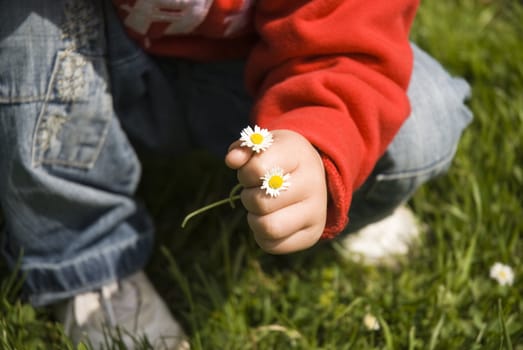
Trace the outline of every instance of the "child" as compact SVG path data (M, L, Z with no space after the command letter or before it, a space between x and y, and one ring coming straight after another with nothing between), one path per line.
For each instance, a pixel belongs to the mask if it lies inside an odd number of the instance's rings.
M414 0L359 1L355 0L236 1L212 0L175 1L161 0L59 0L50 5L30 0L22 5L12 1L3 5L0 26L0 202L7 222L2 252L12 267L23 250L22 269L26 276L25 289L33 305L53 305L71 337L78 340L87 335L95 345L102 340L101 325L119 326L135 335L145 334L159 348L188 348L181 329L141 271L150 254L153 228L149 217L133 198L141 169L130 142L175 155L201 146L225 157L226 164L238 172L247 219L260 247L270 253L282 254L308 248L321 239L331 239L343 231L354 232L374 222L404 221L403 211L396 211L422 183L446 170L454 154L460 135L472 116L463 103L469 88L461 79L453 79L432 59L407 40L418 2ZM243 127L255 124L272 131L275 142L263 153L254 153L236 141ZM259 187L261 175L276 165L291 175L291 187L276 197L267 196ZM381 235L396 235L382 230Z

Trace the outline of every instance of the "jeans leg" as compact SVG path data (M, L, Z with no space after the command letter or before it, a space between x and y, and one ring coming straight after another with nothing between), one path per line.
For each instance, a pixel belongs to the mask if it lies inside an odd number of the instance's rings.
M429 180L442 174L448 169L456 151L460 137L465 127L471 122L472 114L464 103L470 93L470 88L464 80L451 77L434 59L413 44L414 58L414 70L408 93L412 109L411 114L398 133L384 155L378 162L370 177L354 194L346 232L353 232L390 214L398 206L409 199L418 187Z
M152 223L132 197L140 177L140 165L115 115L107 66L103 1L77 0L58 0L51 3L30 0L22 2L5 2L0 15L0 201L6 220L2 251L11 267L22 253L21 268L26 277L25 290L34 305L43 305L99 286L111 280L129 275L144 266L152 247Z
M209 63L179 62L167 72L170 76L176 75L177 90L184 92L183 106L187 129L191 136L194 147L208 150L213 154L223 158L227 152L229 145L240 137L241 130L251 123L249 118L252 107L252 99L247 92L244 86L244 61L236 61L214 62Z
M180 64L179 60L171 59L157 60L140 49L135 42L128 37L119 18L118 18L110 0L105 0L107 23L106 21L109 63L108 67L111 80L112 95L116 113L125 132L132 141L134 146L145 152L151 152L165 156L172 156L182 154L194 147L194 143L187 128L187 100L184 86L180 81L179 74L171 75L169 71L163 69L157 61L168 61L165 67L173 68Z

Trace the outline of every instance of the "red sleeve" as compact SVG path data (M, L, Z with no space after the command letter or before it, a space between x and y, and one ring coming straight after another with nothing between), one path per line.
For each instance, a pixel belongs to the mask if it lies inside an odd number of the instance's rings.
M321 153L324 161L330 195L327 222L322 238L332 238L345 227L353 191L362 185L408 115L410 109L406 91L412 68L412 54L408 38L411 24L418 4L418 0L322 0L284 1L262 0L256 4L255 24L260 40L251 53L247 66L247 86L257 98L252 119L261 126L271 129L289 129L298 132L308 139Z

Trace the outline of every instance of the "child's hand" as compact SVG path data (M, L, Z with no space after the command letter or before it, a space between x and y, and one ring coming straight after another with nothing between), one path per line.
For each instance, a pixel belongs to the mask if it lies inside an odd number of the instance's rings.
M246 147L240 147L240 141L233 143L230 147L225 159L227 166L238 171L238 180L244 187L241 196L241 200L248 212L247 218L249 225L254 232L255 239L262 249L272 254L283 254L305 249L315 244L319 239L325 227L327 208L327 189L323 163L318 152L304 137L297 133L289 130L273 130L274 143L265 152L257 153ZM290 180L291 184L289 188L276 197L269 197L261 187L261 178L270 168L278 167L291 174Z

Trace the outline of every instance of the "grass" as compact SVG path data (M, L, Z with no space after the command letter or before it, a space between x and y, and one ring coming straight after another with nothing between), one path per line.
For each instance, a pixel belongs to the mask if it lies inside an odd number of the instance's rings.
M149 274L188 333L194 349L523 349L523 240L523 44L523 5L515 1L460 0L448 1L423 1L413 32L413 40L441 61L451 72L466 77L474 89L470 105L476 117L463 138L453 166L448 175L423 187L409 204L430 228L430 233L415 254L397 269L365 267L351 262L331 243L306 252L276 257L262 253L251 238L241 209L220 208L194 219L184 231L179 228L183 216L194 209L226 195L235 180L220 162L203 157L201 162L188 162L185 174L176 173L169 163L147 160L140 193L158 224L157 251L148 267ZM44 310L35 310L18 299L17 280L0 265L0 349L73 349L72 345ZM516 277L514 285L502 287L488 277L490 267L496 260L513 266ZM368 331L362 321L367 312L375 315L380 323L380 331Z

